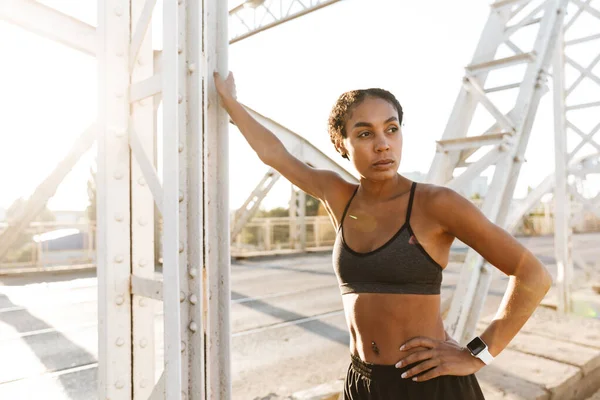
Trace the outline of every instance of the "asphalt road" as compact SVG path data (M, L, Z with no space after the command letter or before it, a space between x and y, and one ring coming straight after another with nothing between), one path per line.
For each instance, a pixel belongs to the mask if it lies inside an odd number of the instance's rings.
M331 253L247 260L232 264L231 298L233 398L237 400L283 397L297 391L340 378L344 375L349 361L347 331L339 292L331 265ZM22 399L75 400L96 399L97 365L97 284L94 271L21 277L0 277L0 400ZM597 262L600 251L600 233L575 236L574 247L581 256L590 263ZM556 277L551 237L521 239L549 268ZM497 273L485 304L484 315L495 313L508 279ZM156 303L157 316L155 333L157 379L162 369L162 324L161 305ZM458 278L459 266L453 264L444 271L443 297L450 295Z

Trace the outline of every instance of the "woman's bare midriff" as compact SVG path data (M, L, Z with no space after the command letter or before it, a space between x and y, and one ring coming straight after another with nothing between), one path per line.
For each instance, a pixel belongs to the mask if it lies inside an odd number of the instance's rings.
M436 295L353 293L349 293L342 296L345 312L350 334L350 352L368 363L384 365L392 365L396 363L407 355L422 348L411 349L407 352L399 350L400 346L413 337L424 336L440 340L445 340L445 332L440 312L440 296Z

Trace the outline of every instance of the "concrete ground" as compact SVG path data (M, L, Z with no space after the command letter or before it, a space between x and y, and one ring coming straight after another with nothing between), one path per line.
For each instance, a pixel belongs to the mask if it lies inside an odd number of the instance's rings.
M331 253L246 260L233 263L231 276L232 298L231 319L233 336L232 348L233 400L281 398L305 389L341 378L348 365L348 335L342 311L341 300L331 265ZM97 284L94 271L20 277L0 277L0 399L96 399L97 355ZM575 235L574 248L582 258L595 267L586 272L578 270L577 275L584 284L600 276L600 234ZM555 277L552 237L521 239L548 267ZM496 311L508 279L497 273L493 282L482 315L491 315ZM162 369L162 325L161 306L157 302L156 330L157 368L156 379ZM450 294L458 277L459 264L451 264L444 273L443 296ZM599 319L600 307L597 302L578 299L578 312ZM552 302L552 292L547 299Z

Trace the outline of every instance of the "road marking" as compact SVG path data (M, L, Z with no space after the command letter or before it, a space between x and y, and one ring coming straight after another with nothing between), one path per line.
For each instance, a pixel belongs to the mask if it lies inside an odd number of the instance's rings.
M81 324L75 324L73 325L60 327L60 331L55 327L54 327L32 331L24 332L13 335L7 336L0 336L0 343L3 342L37 335L57 332L62 333L70 332L78 330L82 328L88 328L93 326L97 326L97 321Z
M40 379L51 377L55 377L68 374L87 370L97 368L98 364L96 361L95 363L91 363L82 365L75 367L58 370L46 371L39 374L5 381L0 383L0 387L3 385L18 382L23 382Z
M232 300L231 303L233 304L242 303L260 300L271 298L279 297L301 293L320 289L337 287L337 284L330 284L321 286L313 287L306 289L293 291L283 292L276 293L268 295L252 297L248 297L240 299Z
M336 316L343 315L344 312L343 309L326 313L300 319L267 325L262 327L237 332L232 334L232 337L244 336L246 335L263 332L272 329L276 329L294 325L298 325L316 320L329 318Z

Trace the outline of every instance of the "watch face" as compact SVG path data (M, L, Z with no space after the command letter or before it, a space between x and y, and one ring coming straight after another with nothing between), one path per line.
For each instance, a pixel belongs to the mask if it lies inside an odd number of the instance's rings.
M486 344L478 337L475 337L472 341L467 344L467 347L473 355L477 355L486 348Z

